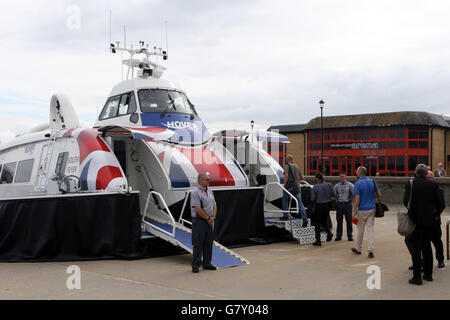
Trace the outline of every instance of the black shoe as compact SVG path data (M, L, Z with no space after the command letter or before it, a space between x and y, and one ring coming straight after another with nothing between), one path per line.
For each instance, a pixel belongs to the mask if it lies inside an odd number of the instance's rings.
M444 268L445 266L443 259L442 261L439 261L438 264L438 268Z
M302 223L302 227L304 228L307 227L308 223L308 220L306 219L304 219Z
M432 282L430 281L433 281L433 279L431 275L427 276L428 275L424 275L423 278L424 280Z
M341 241L341 238L335 238L335 241Z
M422 280L419 278L414 278L414 277L410 279L409 282L410 284L421 285L422 285Z
M369 258L374 258L374 256L373 252L369 252L368 257Z
M192 268L192 272L195 273L199 273L199 268Z
M321 246L321 242L317 241L316 241L312 244L315 246Z
M351 250L352 252L357 254L359 255L362 253L355 248L351 248Z
M332 233L328 235L326 241L326 242L330 242L332 240L333 234Z
M210 264L206 264L208 265L204 265L203 268L203 269L208 270L217 270L217 269L214 265Z
M347 241L354 241L352 237L351 237L347 239L349 240Z

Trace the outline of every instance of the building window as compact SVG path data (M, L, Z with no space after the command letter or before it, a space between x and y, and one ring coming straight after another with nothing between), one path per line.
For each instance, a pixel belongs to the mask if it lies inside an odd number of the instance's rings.
M395 157L391 156L389 157L387 157L388 163L388 170L395 170Z
M428 149L428 141L419 141L419 143L418 147L422 149Z
M404 141L397 141L397 149L402 149L406 148L406 142Z
M388 139L394 139L395 137L395 129L388 129Z
M355 172L361 165L361 158L359 157L355 157Z
M418 163L418 157L416 156L408 156L408 170L411 171L415 171L415 169Z
M405 139L406 137L406 129L404 128L398 128L397 131L397 138L400 139Z
M337 157L333 157L332 160L332 170L336 170L340 169L338 167L338 159Z
M379 170L385 170L385 157L380 157L379 160Z
M29 159L25 160L19 161L17 168L17 171L14 182L17 183L24 183L29 182L31 177L34 161L34 159Z
M397 156L397 171L405 171L406 167L405 162L405 157L403 156Z
M419 163L423 164L428 165L428 156L422 156L418 157L418 159Z

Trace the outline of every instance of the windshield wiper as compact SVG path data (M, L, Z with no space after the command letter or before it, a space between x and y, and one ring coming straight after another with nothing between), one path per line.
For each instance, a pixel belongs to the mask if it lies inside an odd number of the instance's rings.
M160 118L163 118L168 111L170 106L169 104L168 104L163 111L160 116ZM176 110L175 102L172 97L171 97L169 93L168 96L169 98L174 110Z

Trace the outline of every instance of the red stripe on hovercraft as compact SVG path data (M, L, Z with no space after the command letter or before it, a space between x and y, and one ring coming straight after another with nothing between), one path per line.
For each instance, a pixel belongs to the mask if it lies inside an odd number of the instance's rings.
M194 148L190 149L184 148L178 148L182 153L192 164L198 173L202 173L209 172L210 176L210 186L234 186L235 182L233 177L227 168L217 156L209 149L205 147L200 148Z
M106 189L109 183L114 179L123 177L121 172L119 168L118 167L110 166L104 166L99 170L97 174L96 185L96 190L102 190Z
M86 129L82 130L78 136L77 141L79 146L80 154L80 165L84 161L89 154L95 151L102 151L111 152L105 143L105 142L98 137L98 131L95 129Z

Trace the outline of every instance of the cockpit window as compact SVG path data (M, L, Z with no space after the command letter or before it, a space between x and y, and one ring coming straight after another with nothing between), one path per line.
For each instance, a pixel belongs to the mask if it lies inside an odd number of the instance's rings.
M120 95L109 98L104 107L98 119L101 120L112 118L119 116L130 114L136 112L136 107L135 96L133 92L130 92Z
M138 94L141 110L144 113L159 113L168 112L173 113L194 114L195 112L192 105L187 98L186 95L180 92L172 90L154 89L143 89L138 91Z

